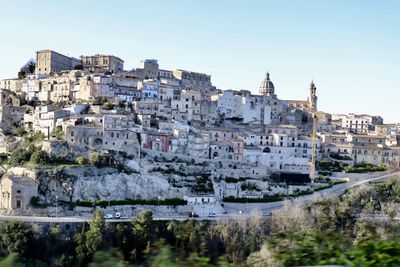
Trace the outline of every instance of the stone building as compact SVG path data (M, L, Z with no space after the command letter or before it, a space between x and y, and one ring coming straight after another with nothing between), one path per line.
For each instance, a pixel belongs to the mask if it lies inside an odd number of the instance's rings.
M352 133L361 134L366 134L375 131L375 125L382 125L383 121L382 117L378 116L373 116L365 114L358 115L353 113L348 114L334 114L332 117L332 123L336 124L340 127Z
M148 132L144 135L146 136L145 141L143 145L143 147L151 150L162 152L169 152L170 150L170 137L168 134L153 132Z
M93 56L80 56L82 64L84 70L94 72L115 71L122 71L123 67L124 61L118 57L111 55L105 55L97 54Z
M155 59L144 59L146 60L141 60L139 63L139 67L134 71L143 79L157 79L159 76L159 65L157 60Z
M22 90L22 80L20 79L14 78L16 79L8 79L0 80L0 89L6 89L16 93L20 93Z
M296 109L303 110L309 112L313 112L317 111L317 98L316 91L317 89L313 80L310 84L309 89L309 95L307 99L308 100L287 100L289 105L289 109Z
M31 201L32 197L37 196L38 192L38 184L32 179L28 177L24 176L18 176L10 173L3 176L0 181L0 209L5 210L11 210L22 211L26 210Z
M138 135L142 130L135 124L132 117L123 115L85 115L83 116L77 116L70 120L70 125L65 125L66 140L69 144L87 147L92 150L107 150L127 153L136 155L139 148L139 139Z
M51 73L54 73L66 70L71 70L75 68L75 66L80 65L81 61L78 59L60 54L60 53L47 49L45 50L41 50L36 52L36 63L35 74L42 74L47 75Z

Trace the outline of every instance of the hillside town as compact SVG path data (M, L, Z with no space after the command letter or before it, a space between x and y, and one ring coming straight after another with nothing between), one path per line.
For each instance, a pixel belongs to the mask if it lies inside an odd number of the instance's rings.
M382 171L398 168L400 163L400 124L385 124L380 114L331 114L318 110L318 82L298 86L304 91L304 99L279 99L279 87L273 83L273 75L260 73L260 87L244 90L224 90L213 84L211 75L182 69L163 70L156 59L140 60L138 67L131 70L124 69L124 61L117 56L100 54L71 57L47 49L36 52L36 58L21 69L17 78L0 80L0 153L2 177L0 181L0 209L3 214L42 214L56 216L90 213L95 205L132 215L150 205L156 213L165 214L176 213L209 216L225 213L224 203L263 200L273 197L292 196L311 193L321 187L341 182L346 173ZM253 94L251 89L258 90L258 94Z

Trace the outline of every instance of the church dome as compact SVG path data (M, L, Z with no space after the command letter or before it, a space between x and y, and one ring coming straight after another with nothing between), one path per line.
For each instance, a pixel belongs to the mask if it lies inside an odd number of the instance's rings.
M273 84L270 80L269 75L269 73L267 72L264 79L260 85L259 89L259 93L262 95L266 95L273 96L275 93L274 85Z

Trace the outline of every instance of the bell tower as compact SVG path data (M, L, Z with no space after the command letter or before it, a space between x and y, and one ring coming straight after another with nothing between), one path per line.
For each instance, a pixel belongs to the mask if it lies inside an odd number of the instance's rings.
M316 112L317 110L317 98L316 91L317 89L313 81L312 81L309 88L309 95L310 111L312 112Z

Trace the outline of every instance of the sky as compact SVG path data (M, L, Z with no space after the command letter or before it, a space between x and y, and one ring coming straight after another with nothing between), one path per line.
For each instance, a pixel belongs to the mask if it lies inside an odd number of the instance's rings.
M51 49L66 55L74 56L98 54L112 54L124 59L124 69L136 68L141 59L158 59L161 69L183 69L211 74L213 84L221 89L248 90L256 93L266 71L269 72L279 99L307 99L309 83L314 79L317 89L319 110L334 113L363 113L383 116L386 122L400 122L400 15L400 1L352 0L334 0L330 1L310 0L245 0L190 0L104 1L100 0L38 1L11 1L0 0L2 11L0 15L0 79L15 77L20 67L35 56L35 50Z

